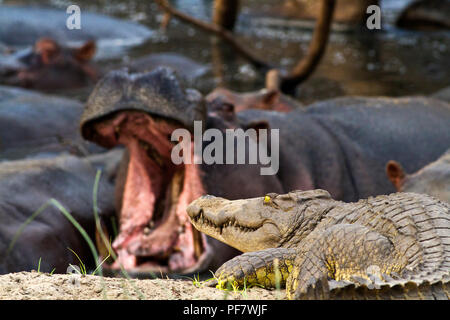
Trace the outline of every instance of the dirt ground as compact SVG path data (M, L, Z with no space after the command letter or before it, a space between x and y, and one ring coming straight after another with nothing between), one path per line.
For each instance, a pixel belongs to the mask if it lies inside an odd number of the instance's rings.
M0 300L9 299L16 299L20 300L37 299L46 300L50 299L65 300L85 300L110 299L114 300L145 299L152 299L169 300L173 299L192 300L203 299L207 300L238 299L266 300L285 299L284 290L278 291L271 291L256 287L238 292L228 292L203 285L199 287L191 280L154 279L150 280L128 280L124 278L111 278L88 275L66 274L53 274L33 272L20 272L0 275Z

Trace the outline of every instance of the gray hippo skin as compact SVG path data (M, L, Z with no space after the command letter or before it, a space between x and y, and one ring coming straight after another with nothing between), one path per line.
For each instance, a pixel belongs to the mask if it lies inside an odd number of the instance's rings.
M427 30L435 30L444 29L442 30L450 29L450 1L446 0L418 0L411 3L399 16L396 23L399 27L412 29Z
M98 152L103 150L91 143L87 143L81 138L78 128L78 120L83 111L83 106L75 100L37 93L27 90L5 86L0 86L0 161L37 157L47 157L64 152L79 155L86 155L93 152Z
M106 223L114 214L114 184L107 169L115 168L121 157L121 151L116 150L103 154L85 158L80 158L73 156L61 156L48 159L38 159L4 162L0 164L0 249L0 274L37 269L38 263L41 257L40 271L49 273L54 267L56 273L65 273L69 264L79 265L78 259L67 249L69 248L78 254L88 269L93 267L93 257L86 242L78 231L55 207L51 206L44 210L38 217L25 227L9 253L8 248L23 222L51 198L58 200L73 216L86 231L92 239L94 238L95 224L93 212L93 188L97 169L105 170L101 177L98 192L98 206L101 217Z
M394 160L389 161L386 166L386 173L388 178L399 192L411 192L431 195L443 201L450 203L450 148L445 154L435 161L427 165L415 173L407 174L404 170L401 164Z
M435 159L450 146L450 106L437 100L425 98L340 98L317 103L307 108L286 113L252 110L235 113L228 103L222 111L216 106L207 113L203 97L196 90L182 88L171 70L161 68L147 74L129 74L124 71L113 72L100 80L88 100L81 121L81 129L84 137L108 148L121 144L127 147L128 152L117 181L117 210L120 214L120 232L113 245L124 267L129 270L161 270L165 272L182 272L212 268L233 253L193 229L186 216L186 206L201 195L209 194L230 199L249 198L271 192L280 193L296 189L305 190L319 188L328 190L336 200L353 201L373 195L392 193L394 188L384 175L384 166L393 156L403 162L407 170L415 171ZM274 175L261 175L260 169L264 165L214 164L173 164L171 156L172 147L171 135L177 127L193 131L194 120L203 121L203 129L216 128L222 132L228 128L279 129L279 171ZM275 152L276 145L271 140L268 146Z
M96 51L96 46L93 41L89 41L77 47L70 47L62 46L50 38L42 38L35 43L33 48L21 50L13 54L5 55L0 55L0 83L10 85L36 89L41 90L49 90L84 87L97 80L98 73L96 69L90 62Z
M178 76L190 82L206 74L210 70L209 66L198 63L189 58L179 54L168 52L164 52L162 53L156 53L150 54L132 61L125 67L128 67L130 72L134 73L151 71L159 67L167 67L175 70Z
M431 95L434 98L442 100L447 102L450 103L450 86L445 88L444 88L438 91Z
M81 16L81 29L70 29L66 27L66 22L69 16L64 9L56 9L39 7L15 6L2 5L0 8L0 42L10 46L19 46L32 45L39 39L43 37L49 37L62 44L77 42L83 42L92 40L117 43L119 41L123 44L138 44L152 36L153 32L144 26L133 22L125 21L99 14L88 12L82 9Z

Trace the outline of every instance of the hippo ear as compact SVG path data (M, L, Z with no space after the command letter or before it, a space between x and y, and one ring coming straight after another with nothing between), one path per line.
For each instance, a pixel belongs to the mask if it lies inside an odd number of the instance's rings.
M259 142L260 132L259 130L263 130L263 129L267 130L267 135L268 145L270 145L270 132L269 134L270 127L269 123L265 120L253 120L255 121L251 121L244 125L243 124L244 130L250 129L254 129L256 132L257 138Z
M386 168L386 173L388 178L397 190L397 191L401 191L401 188L404 182L406 176L404 171L401 165L397 162L393 160L391 160L387 163Z
M88 41L80 47L76 49L75 48L74 56L78 61L82 62L86 62L92 59L96 52L96 45L94 41Z
M265 120L253 120L255 121L250 121L250 122L244 125L245 129L255 129L258 133L258 130L263 129L269 130L270 128L270 127L269 123Z
M212 112L216 114L220 117L229 121L230 121L234 120L236 115L235 112L235 106L221 97L217 97L211 101L207 102L207 108L209 112Z
M235 106L231 103L227 102L223 102L221 106L221 111L225 113L230 115L235 113Z
M271 89L264 92L262 99L263 97L263 103L267 105L272 105L278 100L280 93L281 92L275 89Z
M41 56L42 61L44 64L48 64L52 62L52 61L60 52L60 48L58 44L53 39L47 38L42 38L37 41L34 47L34 51Z

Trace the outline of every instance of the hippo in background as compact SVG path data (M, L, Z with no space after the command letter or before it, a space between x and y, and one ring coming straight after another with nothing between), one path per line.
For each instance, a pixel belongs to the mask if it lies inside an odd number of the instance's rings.
M0 86L0 161L29 158L50 157L63 153L85 156L89 154L104 151L104 149L83 140L79 133L78 120L84 110L81 103L75 100L38 93L24 89L5 86Z
M118 268L119 263L129 272L185 273L201 271L216 267L237 252L219 242L195 231L186 215L186 207L193 200L206 194L232 199L250 198L272 192L281 193L297 189L326 189L336 200L353 201L370 196L390 193L396 190L383 175L386 162L394 157L405 163L407 170L415 171L436 158L450 146L450 133L447 126L450 121L450 105L438 100L422 97L395 98L380 98L349 97L326 100L286 113L261 110L246 110L235 113L233 105L214 100L212 107L197 90L183 87L172 70L165 68L158 68L151 72L131 74L124 70L113 71L99 81L87 102L80 123L83 137L109 149L121 144L128 148L116 182L116 206L119 217L120 230L112 245L119 258L111 268ZM200 121L203 130L212 129L223 138L227 129L269 129L270 141L265 147L273 161L268 164L224 164L227 153L231 153L230 158L237 159L235 151L223 146L223 162L174 162L172 157L175 146L180 146L172 138L176 128L189 133L194 133L195 121ZM191 136L178 138L192 147L183 151L183 156L194 156L194 142ZM256 134L246 140L246 159L248 159L250 142L259 141L260 136ZM212 142L211 137L200 144L200 152L205 152ZM273 174L263 175L261 169L274 169ZM231 142L238 143L236 135Z
M92 41L88 41L82 45L77 47L70 47L62 46L54 40L50 38L40 38L34 45L32 49L25 49L9 55L0 56L0 83L8 85L41 90L50 90L72 88L78 88L86 86L97 81L98 72L91 62L96 50L96 44Z
M450 1L446 0L417 0L408 5L400 14L396 22L398 27L416 30L446 30L450 29Z
M168 52L163 52L161 53L153 53L133 60L129 63L125 65L131 73L142 73L151 71L158 67L166 67L170 68L176 72L178 76L190 83L206 74L211 69L210 66L198 63L189 58L179 54Z
M68 248L72 249L81 259L85 263L88 270L94 267L93 257L86 242L79 232L59 211L56 207L50 206L43 211L38 217L25 227L10 251L8 249L18 230L27 219L51 198L56 199L66 208L93 240L95 235L95 223L93 211L93 190L97 169L104 170L99 183L98 196L98 207L101 218L106 225L114 215L114 174L122 156L122 150L115 150L102 154L83 158L67 155L60 156L48 159L40 159L9 161L0 163L0 232L0 274L23 271L30 271L37 268L40 259L40 271L49 273L54 267L56 273L66 273L69 264L79 265L78 259Z
M153 36L154 32L147 27L134 22L119 19L101 14L89 12L85 10L82 11L81 25L81 29L70 29L66 27L66 23L69 16L66 12L66 7L59 9L35 6L22 6L0 5L0 42L8 46L18 47L31 45L43 37L50 38L62 45L75 44L79 44L88 41L96 41L101 48L110 49L111 47L137 45Z
M65 9L59 9L39 7L0 5L0 84L16 86L45 91L51 91L64 89L85 88L95 83L110 67L100 67L98 63L92 62L94 55L96 62L123 57L128 47L140 44L154 35L153 31L142 25L83 10L81 22L82 28L70 30L66 27L67 14ZM121 67L127 67L133 72L145 72L150 71L159 66L165 66L170 67L177 71L180 76L190 83L210 70L209 65L203 65L179 54L168 52L150 54L122 64Z
M79 46L66 46L60 44L52 38L40 38L32 48L23 49L13 53L5 54L0 54L0 84L23 87L43 91L52 91L56 90L81 88L92 86L106 70L102 70L93 59L96 52L96 42L88 41ZM150 54L123 64L123 67L127 67L131 72L148 72L160 66L169 67L174 70L187 82L192 83L198 78L203 76L210 70L209 66L198 63L182 55L168 52Z
M446 87L436 92L431 95L432 97L450 103L450 86L448 87Z
M450 148L445 154L435 161L427 165L418 171L412 174L407 174L404 170L400 163L393 160L389 161L386 166L386 173L388 178L395 187L398 192L411 192L431 195L443 201L450 203Z

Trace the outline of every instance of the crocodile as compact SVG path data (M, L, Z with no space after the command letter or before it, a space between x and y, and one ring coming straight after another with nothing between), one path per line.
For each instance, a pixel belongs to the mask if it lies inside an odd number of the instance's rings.
M427 195L411 193L396 193L371 197L350 204L334 200L327 191L320 189L306 191L293 191L286 194L268 194L263 197L233 200L207 195L192 202L187 209L191 222L196 229L245 253L226 262L216 270L214 283L221 286L227 283L242 286L260 285L269 288L285 286L288 299L450 299L450 205Z

